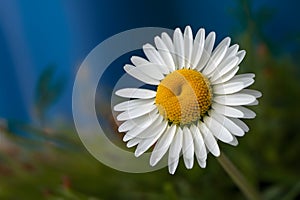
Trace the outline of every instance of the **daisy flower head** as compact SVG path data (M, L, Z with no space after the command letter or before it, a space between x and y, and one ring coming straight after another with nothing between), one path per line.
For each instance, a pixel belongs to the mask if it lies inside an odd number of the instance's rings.
M247 52L240 50L238 44L230 45L231 40L228 36L214 48L216 34L212 31L206 36L204 29L198 30L194 39L191 27L187 26L182 34L179 28L175 29L172 38L165 32L154 38L155 47L150 44L144 44L143 49L147 59L135 56L131 58L132 65L127 63L123 69L133 77L147 84L156 86L156 91L142 88L124 88L116 91L116 95L129 99L114 106L114 110L120 112L116 120L124 122L119 126L118 131L126 133L123 138L129 148L137 145L135 152L137 158L153 146L150 161L151 166L156 165L164 155L168 153L168 167L171 174L175 173L181 153L186 167L191 170L196 159L200 167L205 168L207 156L209 152L216 156L221 155L217 140L236 146L238 142L236 137L242 136L249 131L248 127L241 119L254 118L256 114L245 106L258 105L257 99L262 94L258 91L246 88L254 83L254 74L250 73L236 75L239 69L239 65Z

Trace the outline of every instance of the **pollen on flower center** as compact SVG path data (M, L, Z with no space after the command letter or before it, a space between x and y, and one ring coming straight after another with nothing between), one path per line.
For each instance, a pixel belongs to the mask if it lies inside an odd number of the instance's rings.
M181 69L173 72L166 76L161 82L158 86L157 91L155 102L158 108L160 114L171 123L180 125L184 125L189 124L198 120L205 115L211 105L212 94L210 86L208 80L199 72L194 70L188 69Z

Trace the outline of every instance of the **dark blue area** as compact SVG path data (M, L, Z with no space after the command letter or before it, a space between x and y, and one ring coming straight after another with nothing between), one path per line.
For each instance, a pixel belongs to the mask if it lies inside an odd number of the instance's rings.
M24 119L28 118L27 114L21 93L21 88L19 88L17 83L15 83L19 80L17 79L15 69L10 66L13 66L12 59L7 47L7 43L3 40L0 40L0 55L7 59L3 66L1 62L0 84L0 90L1 94L0 99L0 118L3 113L5 113L7 117L11 118L20 117ZM0 29L0 38L3 38L3 33ZM11 109L15 106L13 105L18 105L18 109Z

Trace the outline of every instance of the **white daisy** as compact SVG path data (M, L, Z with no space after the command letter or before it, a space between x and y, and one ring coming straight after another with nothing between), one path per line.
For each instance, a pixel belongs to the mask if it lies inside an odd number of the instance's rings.
M187 25L183 34L179 28L175 29L172 40L166 32L154 38L156 48L148 43L142 47L147 59L135 56L131 58L133 65L126 64L123 69L129 74L144 83L157 86L156 91L139 88L126 88L116 91L116 95L131 99L115 106L113 110L122 112L117 117L117 121L123 121L118 130L126 133L123 139L129 148L137 145L135 152L136 157L141 155L154 145L150 160L150 165L155 166L168 151L168 164L170 173L174 174L178 164L180 155L182 152L185 165L188 169L193 168L194 154L198 163L203 169L206 165L207 154L211 152L214 156L219 156L220 152L217 140L233 145L239 144L235 136L242 136L250 129L238 118L255 118L255 113L244 106L258 105L257 99L262 95L258 90L244 89L253 84L255 75L251 73L236 75L240 64L246 54L244 50L238 51L239 47L237 44L230 46L230 37L224 38L213 51L215 40L215 33L211 32L205 37L205 29L200 29L193 40L192 29Z

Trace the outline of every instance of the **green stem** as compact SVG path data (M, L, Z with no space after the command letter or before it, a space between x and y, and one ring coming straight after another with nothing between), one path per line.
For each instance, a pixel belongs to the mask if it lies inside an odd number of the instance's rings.
M217 159L224 169L229 175L239 188L249 200L257 200L261 199L259 192L247 181L243 175L228 158L226 155L222 152L220 156Z

